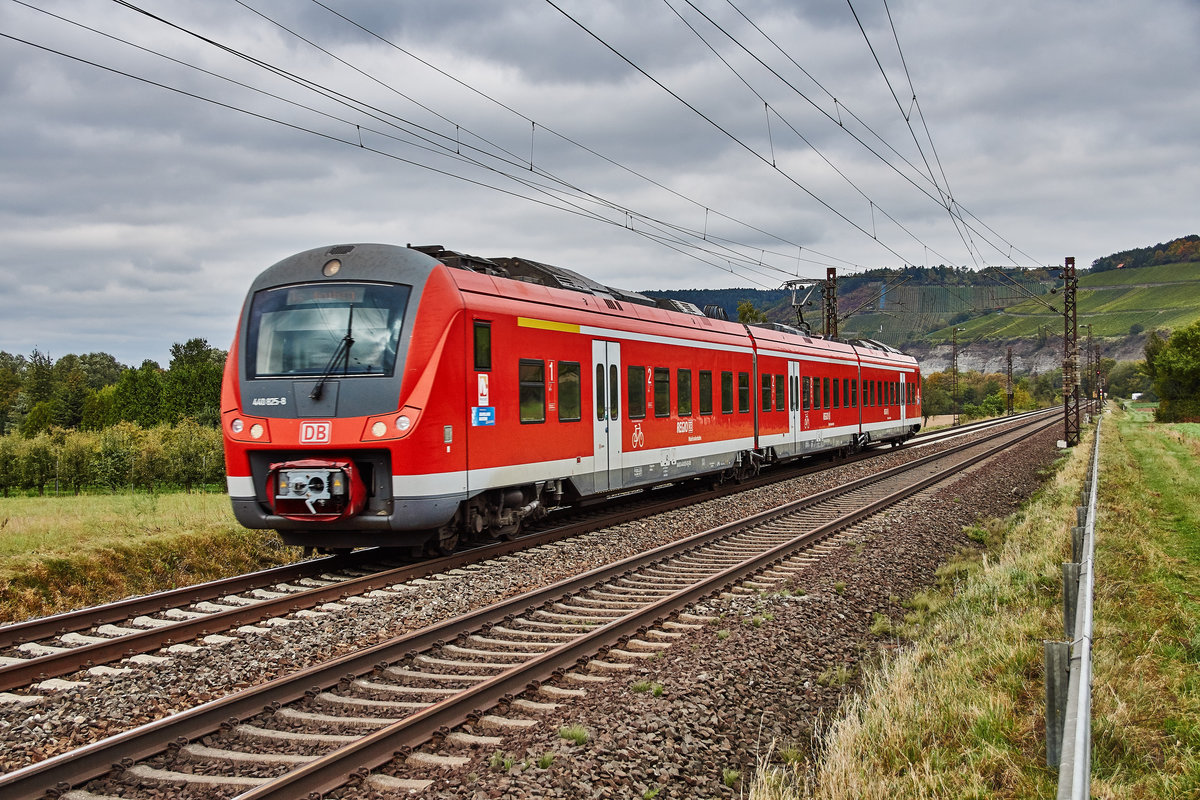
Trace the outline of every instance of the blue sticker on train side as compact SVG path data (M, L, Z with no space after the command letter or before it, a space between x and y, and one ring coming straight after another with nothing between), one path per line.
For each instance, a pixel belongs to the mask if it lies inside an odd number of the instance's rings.
M472 407L472 426L495 426L495 407Z

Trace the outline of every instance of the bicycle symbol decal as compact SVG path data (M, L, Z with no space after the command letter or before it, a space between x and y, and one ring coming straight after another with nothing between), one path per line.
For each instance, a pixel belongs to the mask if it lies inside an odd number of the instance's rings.
M641 423L636 423L632 436L632 448L637 449L643 447L644 443L644 433L641 426Z

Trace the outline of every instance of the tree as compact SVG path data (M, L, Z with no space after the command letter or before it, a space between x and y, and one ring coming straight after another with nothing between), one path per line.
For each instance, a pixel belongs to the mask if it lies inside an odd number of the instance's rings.
M168 370L163 377L161 411L161 421L173 423L188 417L213 427L219 426L219 408L221 384L226 355L224 351L209 346L204 338L194 338L182 344L177 343L171 346L172 359Z
M163 431L163 448L170 481L190 492L196 484L208 483L213 474L213 464L223 464L222 453L222 439L219 431L201 425L190 419L186 418L172 428Z
M122 420L137 423L144 428L151 427L161 419L162 371L158 364L151 360L145 360L139 368L126 370L117 385L114 398L116 416Z
M765 312L758 310L750 299L746 299L739 302L737 307L738 321L744 324L749 324L767 322L767 316Z
M127 368L118 362L114 356L104 352L93 352L78 357L80 366L87 378L89 387L95 391L117 383Z
M20 450L21 476L21 483L24 488L37 490L39 495L44 495L46 484L55 476L56 455L51 445L50 439L44 433L24 442Z
M91 484L94 478L94 463L99 444L97 435L89 432L73 431L64 438L59 451L59 474L62 484L71 489L75 495L79 494L82 488Z
M1151 383L1145 369L1145 362L1120 361L1109 371L1105 389L1111 396L1129 398L1135 393L1145 393L1151 389Z
M7 498L11 489L15 488L20 485L19 452L19 439L13 435L0 435L0 495Z
M1169 422L1200 421L1200 321L1173 333L1164 345L1156 350L1153 361L1154 388L1161 402L1156 412L1156 420Z
M23 388L29 409L41 403L51 401L54 395L55 381L53 361L48 354L42 353L35 348L30 357L25 373Z
M26 362L24 356L10 354L0 350L0 437L16 427L11 417L23 384Z

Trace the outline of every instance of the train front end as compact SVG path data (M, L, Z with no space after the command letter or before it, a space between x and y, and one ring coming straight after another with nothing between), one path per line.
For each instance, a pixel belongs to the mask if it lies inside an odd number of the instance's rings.
M452 451L427 440L430 418L454 413L452 409L436 408L434 385L458 305L457 294L439 261L415 250L385 245L359 244L315 249L287 258L264 271L251 286L225 369L222 402L228 488L236 518L247 528L278 530L285 542L330 552L368 545L419 548L452 516L461 498L456 492L398 498L392 481L398 464L427 463L432 471L454 467L437 461Z

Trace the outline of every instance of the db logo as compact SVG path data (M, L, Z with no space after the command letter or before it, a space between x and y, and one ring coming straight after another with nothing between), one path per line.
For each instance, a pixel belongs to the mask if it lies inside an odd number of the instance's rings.
M328 444L331 440L331 422L327 421L302 421L300 431L300 442L310 444Z

